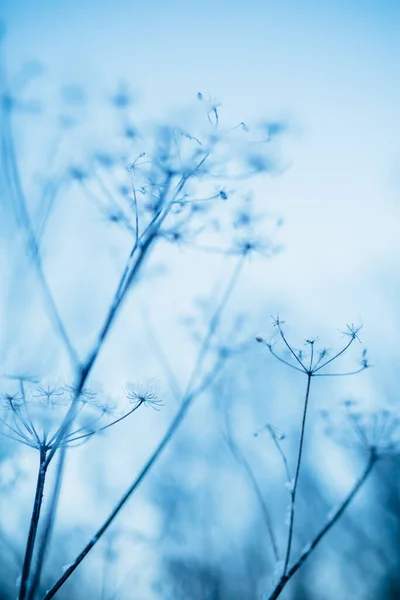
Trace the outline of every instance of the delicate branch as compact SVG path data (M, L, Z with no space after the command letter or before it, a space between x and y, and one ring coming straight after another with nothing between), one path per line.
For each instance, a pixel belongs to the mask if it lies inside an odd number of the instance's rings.
M295 359L300 365L303 371L305 372L309 371L307 369L303 363L294 351L291 346L288 342L285 336L281 326L281 322L278 317L275 321L275 326L277 326L282 339L286 346L289 350L292 355Z
M345 353L347 349L351 346L356 338L356 336L352 336L349 342L348 343L344 348L331 358L314 370L314 374L316 373Z
M259 503L270 538L273 552L276 561L280 561L279 551L275 535L269 510L260 487L251 467L243 453L234 441L228 416L227 411L225 411L226 430L227 432L224 438L234 458L243 468L251 484Z
M198 387L191 390L200 370L219 322L223 310L233 290L243 266L243 260L240 260L229 282L222 299L210 321L208 331L201 348L181 406L161 441L136 478L116 505L100 528L70 566L45 596L43 600L50 600L73 573L109 527L126 503L152 468L180 426L194 401L214 380L224 362L221 357L214 368L203 380Z
M286 552L283 571L285 576L290 558L293 534L296 496L298 486L303 448L307 413L310 391L312 375L310 372L307 378L307 384L304 405L299 446L293 489L291 489L291 496L290 515L289 528Z
M314 378L315 377L341 377L354 375L362 372L368 367L363 365L362 367L354 371L341 373L313 373Z
M63 444L72 442L76 441L93 436L93 435L106 430L111 427L125 419L138 409L142 404L142 402L138 402L132 409L120 417L109 423L93 431L74 437L69 437L75 435L78 431L73 432L67 436L63 442Z
M286 478L287 483L289 484L290 483L292 478L291 477L290 469L288 463L287 458L279 442L279 440L273 427L269 424L265 427L269 432L276 447L282 459L282 460L284 467Z
M20 210L17 216L25 230L27 238L27 247L33 261L41 287L45 301L51 317L62 339L74 366L79 366L79 357L70 340L63 322L58 310L44 274L40 252L38 244L28 211L20 177L18 165L16 157L13 138L11 130L10 117L4 118L3 122L5 126L4 131L3 144L8 156L8 163L9 169L5 168L9 179L9 184L16 194L17 200L16 204Z
M299 558L287 572L283 574L272 593L268 596L268 600L277 600L286 585L307 559L330 529L334 526L343 514L358 492L366 482L377 460L377 456L373 451L364 471L359 479L355 484L348 495L326 524L315 537L313 540L303 552Z
M62 474L64 469L66 456L64 452L60 452L55 481L52 491L41 537L34 573L32 579L32 583L28 591L27 600L34 600L36 592L39 588L41 576L46 555L48 548L48 541L51 536L54 524L55 518L62 481Z
M121 307L127 291L135 279L138 275L145 258L148 252L155 240L157 232L162 223L162 220L168 215L166 210L158 221L153 226L147 235L139 245L134 244L124 271L122 275L112 302L102 326L96 343L85 363L81 368L79 378L77 383L75 396L68 411L63 423L60 428L48 456L47 461L49 463L53 457L64 437L67 433L74 416L76 404L94 364L107 337L113 323ZM170 182L170 177L169 175L163 193L167 194ZM139 254L135 262L134 258L136 249L139 249Z
M31 518L24 559L19 596L19 600L25 600L27 597L31 565L32 561L34 546L36 538L42 504L46 473L46 450L41 448L39 466L33 510Z
M284 364L289 367L302 373L304 373L304 369L302 368L297 367L294 365L288 362L277 354L275 352L273 349L272 344L266 342L266 341L259 337L256 338L257 342L262 343L267 346L270 352L276 359Z

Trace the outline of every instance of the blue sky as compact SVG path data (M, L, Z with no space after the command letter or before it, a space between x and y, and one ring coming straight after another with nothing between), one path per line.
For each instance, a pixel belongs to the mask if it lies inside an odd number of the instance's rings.
M161 120L196 101L197 91L215 96L222 102L221 113L230 123L259 121L265 118L284 119L290 126L280 149L287 168L282 175L252 182L259 209L284 217L280 238L285 250L271 261L252 259L238 290L235 306L252 315L251 324L257 334L268 335L271 315L279 311L301 338L317 334L333 336L348 322L364 323L363 339L367 342L375 368L363 378L343 383L342 392L353 391L380 399L397 399L399 318L400 192L400 2L383 0L257 1L154 1L2 0L2 17L7 29L5 44L6 63L11 74L27 61L37 59L46 66L48 79L56 86L83 84L93 105L92 121L101 120L100 101L121 82L127 82L136 95L140 117ZM181 369L187 358L179 351L180 337L173 324L190 308L193 295L210 290L220 267L206 260L193 267L193 256L181 256L174 272L177 285L146 297L146 286L138 300L148 308L162 342L172 353L171 361ZM112 370L111 382L121 384L132 363L127 329L111 339L123 338L118 356L105 353L104 363ZM146 412L139 461L150 453L161 421L156 426ZM50 269L61 298L68 278L50 259ZM102 269L97 271L87 286L104 286ZM75 252L91 251L91 239L74 245ZM147 353L133 355L140 367L146 367ZM90 318L91 306L82 308L82 321ZM115 264L109 259L103 272L110 273ZM70 304L79 311L79 296ZM127 437L116 441L124 450ZM124 466L118 466L122 482ZM63 267L68 271L73 259Z
M122 0L89 2L19 1L3 2L3 19L7 26L6 55L10 72L32 58L45 64L49 78L59 85L70 83L85 86L92 101L104 96L120 82L127 82L135 92L142 116L159 119L192 102L198 90L220 99L223 113L230 122L253 121L267 117L284 118L292 125L282 149L288 168L282 176L253 183L260 206L285 218L281 238L286 250L269 264L254 262L247 273L248 293L243 301L265 318L276 310L289 312L302 331L340 325L348 321L361 321L365 324L367 339L391 353L399 323L397 313L399 237L400 133L400 80L398 76L400 7L396 1L328 2L209 2L142 2Z

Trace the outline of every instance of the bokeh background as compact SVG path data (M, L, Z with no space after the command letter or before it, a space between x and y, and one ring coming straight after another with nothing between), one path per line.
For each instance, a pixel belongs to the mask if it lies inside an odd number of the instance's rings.
M333 507L343 498L362 468L365 457L355 449L337 446L325 432L320 410L333 411L344 398L358 399L362 407L398 408L399 275L400 97L400 5L394 1L277 2L103 1L67 2L4 0L0 9L3 26L2 59L8 84L22 102L14 127L23 181L33 212L38 191L48 176L58 180L60 166L78 164L89 154L116 148L125 127L182 121L187 127L198 118L197 92L218 99L221 123L280 123L281 133L272 143L278 166L270 173L227 186L251 192L255 213L267 216L260 229L281 248L271 257L252 255L227 308L222 329L229 343L271 334L271 315L281 314L296 348L307 338L318 335L323 345L341 348L346 323L363 324L360 347L343 362L343 369L353 364L362 348L367 347L373 368L356 377L317 382L313 393L296 528L295 551L307 544ZM259 598L270 589L277 570L260 503L238 454L245 457L262 491L280 543L284 542L288 495L281 461L268 434L253 435L269 422L287 435L282 443L291 466L294 462L305 383L301 376L274 362L267 349L255 344L229 362L215 386L199 399L167 451L103 540L59 594L60 598L216 599ZM120 317L95 370L90 384L116 401L127 381L154 382L165 404L159 413L146 408L139 416L70 453L44 585L50 584L96 529L151 452L177 408L160 361L161 348L181 385L188 379L196 351L192 330L200 327L234 267L234 259L177 247L155 256ZM398 460L383 460L355 503L281 595L298 600L398 598L400 586L398 553L400 540ZM61 187L60 199L42 243L49 281L74 340L82 351L88 349L112 293L129 242L73 187ZM1 209L1 375L27 371L57 381L71 378L68 364L41 304L3 183ZM35 455L2 441L0 513L1 573L4 599L14 597L34 486ZM130 103L122 117L113 100L117 94L126 94ZM227 442L228 429L238 452ZM52 160L60 146L60 159Z

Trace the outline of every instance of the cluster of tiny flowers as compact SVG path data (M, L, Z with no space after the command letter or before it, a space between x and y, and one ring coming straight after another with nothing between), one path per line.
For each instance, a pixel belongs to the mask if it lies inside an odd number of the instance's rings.
M261 337L257 336L256 341L261 344L265 345L276 359L287 366L297 371L299 371L311 377L344 376L353 375L361 372L370 367L367 357L367 349L362 351L359 363L355 369L351 371L345 371L331 372L329 367L346 353L356 340L360 343L359 334L361 327L357 327L353 325L347 325L346 330L341 332L347 339L346 343L338 350L333 352L326 348L318 348L318 337L314 338L309 338L305 340L304 348L300 349L296 349L288 340L283 328L285 322L278 317L273 318L273 327L278 331L278 340L272 341L268 341ZM276 351L275 347L279 341L283 348L283 352Z
M49 451L55 444L62 446L73 446L83 444L95 434L107 429L129 416L141 406L152 406L158 410L162 404L155 392L142 385L130 385L126 396L132 406L121 415L117 417L115 403L104 401L103 396L89 389L78 390L73 386L48 386L40 385L32 378L17 378L17 389L5 392L0 395L2 409L0 418L1 434L32 448ZM74 411L70 412L73 405Z
M339 443L349 447L361 448L369 452L373 452L379 456L397 455L400 450L400 417L390 409L371 409L363 408L360 402L353 400L345 400L335 411L322 411L321 415L326 427L325 432Z

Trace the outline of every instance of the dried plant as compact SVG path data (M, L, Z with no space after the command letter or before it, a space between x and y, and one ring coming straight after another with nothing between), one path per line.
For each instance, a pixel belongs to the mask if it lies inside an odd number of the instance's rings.
M364 371L369 367L366 350L362 350L359 366L351 371L331 371L331 369L359 338L360 327L348 325L342 334L349 339L338 351L330 352L325 348L318 348L318 338L306 339L304 349L295 349L288 339L283 328L284 322L278 317L272 320L284 352L279 352L276 348L277 342L269 342L260 337L256 338L257 342L266 346L273 357L282 363L305 376L306 384L294 479L291 478L287 460L280 445L280 440L275 431L268 423L266 427L283 459L290 492L290 501L288 531L281 571L273 591L264 597L269 600L276 600L293 576L297 572L327 533L337 522L368 478L376 462L388 449L393 447L391 436L397 428L386 413L378 417L380 427L376 428L377 418L373 417L374 425L365 415L348 412L352 426L368 455L368 460L363 472L339 507L330 514L327 522L303 550L298 558L292 561L292 545L294 533L297 497L306 432L306 424L312 384L315 377L339 377L355 375ZM328 417L329 413L324 412L324 418ZM388 442L385 432L387 425Z
M75 376L72 387L52 387L22 376L15 376L16 390L3 392L2 434L39 451L40 459L36 489L19 591L19 600L34 600L39 594L42 571L53 529L55 512L58 504L67 448L83 443L129 416L142 406L162 407L163 400L150 390L139 386L127 388L127 397L133 406L117 418L89 392L87 387L92 371L129 294L141 278L150 257L167 243L236 257L236 266L221 299L213 311L178 411L166 433L152 455L96 533L45 596L46 600L53 597L99 540L155 463L182 422L193 402L213 382L229 355L229 351L214 352L213 343L224 310L249 254L256 250L270 255L278 249L256 230L262 216L253 214L251 197L241 192L236 199L232 183L260 173L276 172L281 170L269 138L261 141L244 125L227 127L222 124L218 103L199 94L197 98L204 110L206 124L189 133L186 127L178 124L153 127L149 131L130 121L131 99L126 89L117 91L111 102L124 127L117 151L98 149L84 161L58 167L59 175L49 177L34 211L18 154L14 126L23 108L24 89L15 91L2 76L1 112L2 170L5 190L16 224L24 239L25 252L41 290L43 304L61 343L68 355ZM91 349L83 357L72 339L53 294L42 246L61 187L64 193L79 193L97 207L103 219L129 237L130 247L118 282ZM46 515L41 515L46 474L56 455L58 459ZM60 136L65 136L73 122L63 117L60 126ZM42 538L37 544L37 533L40 522L42 526ZM86 412L91 414L89 420L82 420Z

